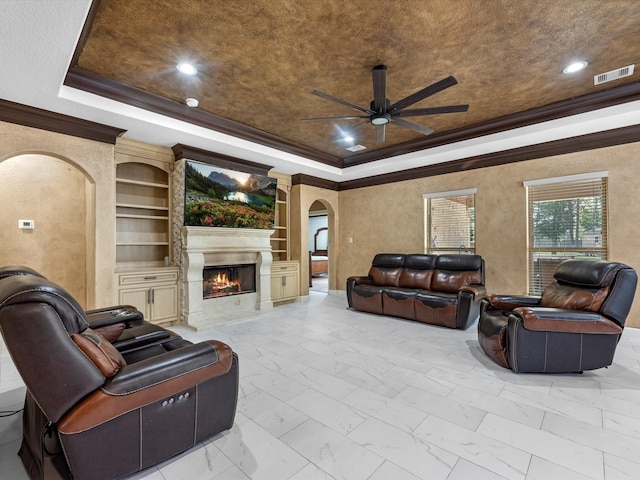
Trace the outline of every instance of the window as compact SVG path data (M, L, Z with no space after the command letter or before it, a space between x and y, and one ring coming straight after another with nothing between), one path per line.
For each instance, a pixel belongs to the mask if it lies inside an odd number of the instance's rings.
M559 263L567 259L576 258L586 258L607 259L607 171L597 173L523 182L527 190L528 206L528 226L529 294L538 295L553 279L553 274Z
M425 218L425 252L437 254L446 253L460 253L475 254L475 198L476 188L463 190L427 194L423 194Z

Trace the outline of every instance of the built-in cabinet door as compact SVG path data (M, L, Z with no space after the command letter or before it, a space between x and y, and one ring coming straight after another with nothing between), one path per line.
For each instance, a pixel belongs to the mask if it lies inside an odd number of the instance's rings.
M297 275L294 271L294 273L287 273L282 276L282 298L290 298L298 296L297 279Z
M271 275L271 296L273 303L282 299L282 277L279 275Z
M148 320L150 315L149 306L149 287L142 287L138 288L131 288L124 290L125 289L119 291L119 303L123 305L131 305L137 308L141 312L143 313L145 319Z
M179 320L178 299L179 287L177 283L178 277L178 269L174 267L164 267L166 268L139 270L129 270L117 273L118 296L120 304L132 305L142 312L146 321L159 324L173 324Z
M164 320L177 317L178 313L178 289L177 285L166 285L164 286L156 286L151 288L151 304L150 302L151 318L151 322L161 322Z
M296 300L299 294L299 264L295 261L278 261L272 263L271 272L271 298L273 303Z

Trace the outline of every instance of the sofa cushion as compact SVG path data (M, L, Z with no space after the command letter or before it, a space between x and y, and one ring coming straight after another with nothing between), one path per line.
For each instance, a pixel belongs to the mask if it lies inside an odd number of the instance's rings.
M353 307L357 310L380 314L383 314L382 301L382 294L385 288L384 286L371 285L365 284L359 284L354 286L352 293L352 299Z
M484 284L482 265L482 258L477 255L439 255L436 260L435 265L436 269L433 276L431 290L446 293L457 293L460 288L466 285L479 284Z
M405 255L401 254L377 254L374 258L369 273L373 284L383 286L393 286L398 287L400 275L401 274Z
M564 285L555 281L546 287L542 294L540 302L541 307L555 308L577 310L585 310L593 312L598 312L609 293L609 288L605 287L597 289L579 288L569 285Z
M415 320L414 299L416 295L416 290L391 287L388 287L383 290L382 299L382 303L383 313L386 315L395 316Z
M434 255L427 255L413 254L405 256L404 263L404 267L399 278L399 286L403 288L409 288L429 290L431 287L433 272L436 256Z
M415 298L415 310L416 320L426 323L443 326L451 328L456 328L456 319L458 306L456 294L447 294L438 292L418 291Z
M554 273L554 278L561 283L573 285L578 287L595 288L607 286L611 285L619 270L629 267L620 263L604 261L584 260L573 259L562 262L558 267Z

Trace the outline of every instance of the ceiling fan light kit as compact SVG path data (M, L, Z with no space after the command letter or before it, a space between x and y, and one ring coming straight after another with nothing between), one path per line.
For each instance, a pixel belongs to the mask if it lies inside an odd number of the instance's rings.
M386 87L387 79L387 67L383 65L378 65L372 68L373 88L373 99L368 109L331 95L313 89L310 93L325 99L354 109L362 113L361 115L308 118L302 120L306 121L341 120L363 119L364 121L355 127L368 123L376 127L377 144L384 142L386 125L390 123L426 135L433 133L433 129L404 119L399 117L432 115L450 113L459 113L468 111L469 105L455 105L405 110L405 108L457 84L457 80L452 76L446 78L424 88L392 104L387 97Z

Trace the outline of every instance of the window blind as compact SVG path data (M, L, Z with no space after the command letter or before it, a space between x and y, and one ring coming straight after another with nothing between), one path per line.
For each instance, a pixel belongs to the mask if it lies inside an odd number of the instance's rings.
M528 204L528 246L529 268L528 276L529 294L538 295L553 281L553 273L562 261L573 258L584 258L607 259L607 181L606 172L600 172L598 176L563 177L557 181L548 180L526 183Z
M462 253L475 254L475 189L464 190L423 195L425 216L425 252L437 254L446 253Z

